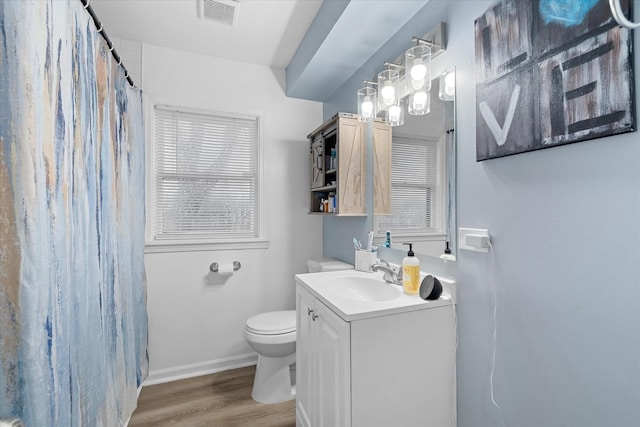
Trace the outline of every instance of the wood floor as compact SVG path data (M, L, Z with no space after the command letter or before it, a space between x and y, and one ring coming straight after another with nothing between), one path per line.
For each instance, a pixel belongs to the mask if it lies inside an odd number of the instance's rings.
M295 400L267 405L255 402L250 395L256 366L252 366L219 373L162 384L143 387L138 402L138 407L134 413L129 424L130 427L139 427L186 426L190 427L211 426L242 426L295 427Z

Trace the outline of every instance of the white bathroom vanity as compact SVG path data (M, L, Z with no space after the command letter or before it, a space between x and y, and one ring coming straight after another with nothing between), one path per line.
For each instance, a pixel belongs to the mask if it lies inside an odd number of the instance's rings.
M352 427L425 426L456 426L455 347L455 282L441 279L444 290L441 299L429 301L402 293L402 287L384 282L381 273L369 273L356 271L339 271L296 275L297 340L296 359L297 370L296 425L307 427L334 426Z

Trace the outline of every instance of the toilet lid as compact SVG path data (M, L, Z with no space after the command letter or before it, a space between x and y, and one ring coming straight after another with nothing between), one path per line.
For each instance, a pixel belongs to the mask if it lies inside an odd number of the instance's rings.
M266 335L283 334L296 331L296 310L288 310L286 311L276 311L258 314L253 316L246 321L246 328L249 332Z

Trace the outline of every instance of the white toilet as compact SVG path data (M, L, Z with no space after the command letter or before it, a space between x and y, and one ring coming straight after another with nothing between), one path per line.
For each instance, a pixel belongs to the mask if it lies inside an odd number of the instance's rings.
M291 378L291 365L295 364L296 336L296 310L291 310L262 313L255 315L248 319L244 331L244 336L248 343L258 354L258 359L251 398L261 403L277 403L295 398L295 386ZM323 258L316 260L308 260L307 264L309 273L353 269L353 265L330 258Z

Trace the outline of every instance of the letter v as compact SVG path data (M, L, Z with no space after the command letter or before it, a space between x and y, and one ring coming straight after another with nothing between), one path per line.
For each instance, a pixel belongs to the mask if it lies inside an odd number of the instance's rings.
M500 127L491 109L486 102L482 101L479 105L480 111L486 123L494 137L498 146L502 146L505 142L514 117L521 87L516 84L512 93L508 109L503 128Z

